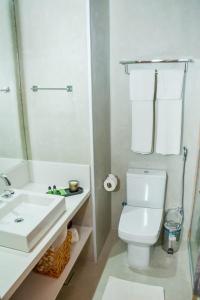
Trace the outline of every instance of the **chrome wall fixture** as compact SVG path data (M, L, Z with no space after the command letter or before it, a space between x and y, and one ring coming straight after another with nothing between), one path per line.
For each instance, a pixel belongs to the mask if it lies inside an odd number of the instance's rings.
M130 74L128 69L129 65L134 64L143 64L166 63L184 63L185 65L185 70L187 70L188 63L190 63L194 61L193 59L189 58L182 58L180 59L158 59L146 60L142 60L124 61L120 61L120 64L124 65L125 71L126 74Z
M31 89L33 92L37 92L41 90L50 90L54 91L59 90L63 90L67 92L68 93L72 93L73 91L73 87L72 85L68 85L64 88L43 88L36 85L33 85L31 88Z
M0 92L5 93L11 92L10 91L10 87L6 87L8 88L4 88L0 89Z

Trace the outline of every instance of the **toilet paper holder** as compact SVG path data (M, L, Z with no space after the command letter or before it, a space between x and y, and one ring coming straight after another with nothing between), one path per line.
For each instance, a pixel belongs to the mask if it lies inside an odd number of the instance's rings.
M117 189L118 185L118 177L112 174L108 174L105 180L104 181L103 185L105 190L109 192L113 192Z

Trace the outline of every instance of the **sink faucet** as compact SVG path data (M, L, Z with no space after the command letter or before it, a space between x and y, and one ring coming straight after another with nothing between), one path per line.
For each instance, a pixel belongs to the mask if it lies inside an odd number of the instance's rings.
M13 190L4 188L3 190L0 190L0 195L3 197L7 198L11 197L14 193L14 191ZM4 174L0 174L0 178L4 183L6 187L10 187L11 185L11 183L7 176Z
M6 186L11 186L11 183L7 176L4 174L0 174L0 177L4 182Z

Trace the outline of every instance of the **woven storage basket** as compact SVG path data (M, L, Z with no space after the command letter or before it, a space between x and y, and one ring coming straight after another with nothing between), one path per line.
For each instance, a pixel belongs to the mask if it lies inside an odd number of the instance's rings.
M37 272L51 277L58 278L63 271L68 262L70 258L70 254L71 246L72 235L70 231L68 231L67 236L64 242L56 250L52 250L51 247L50 247L41 259L36 266L34 270Z

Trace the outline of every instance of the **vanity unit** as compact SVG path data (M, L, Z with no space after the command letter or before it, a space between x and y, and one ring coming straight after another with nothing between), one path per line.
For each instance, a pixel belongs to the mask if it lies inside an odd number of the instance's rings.
M71 271L82 250L86 244L92 233L92 229L90 213L90 185L89 166L85 165L79 165L45 162L35 162L27 161L18 166L18 169L13 169L8 176L13 182L13 186L19 188L15 192L20 195L28 195L34 199L39 197L47 199L46 192L48 184L55 183L59 186L64 186L64 182L70 178L77 178L81 183L84 189L83 193L65 198L66 211L59 217L30 252L26 252L4 247L0 247L0 299L5 300L9 299L16 300L34 299L51 300L55 299ZM60 277L56 279L36 273L32 270L44 254L71 220L78 230L80 238L80 240L72 245L70 262L69 261ZM68 175L63 176L63 174L72 174L68 179Z

